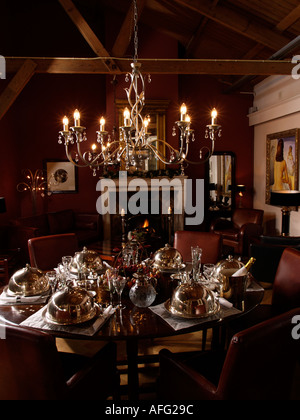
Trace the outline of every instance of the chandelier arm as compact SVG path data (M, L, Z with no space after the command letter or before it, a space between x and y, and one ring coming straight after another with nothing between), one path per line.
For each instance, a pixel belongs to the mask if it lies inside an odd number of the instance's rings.
M171 164L177 164L181 163L184 159L181 157L179 160L178 155L178 151L168 143L166 141L162 140L154 140L150 142L149 141L148 146L159 160L163 163L168 165ZM165 160L157 148L150 143L155 142L157 141L163 144L176 154L177 158L171 161L169 161Z

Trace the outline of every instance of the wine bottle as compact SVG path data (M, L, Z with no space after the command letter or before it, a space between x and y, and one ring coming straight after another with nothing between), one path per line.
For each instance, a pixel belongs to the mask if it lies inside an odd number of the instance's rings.
M252 265L255 263L256 259L252 257L251 257L247 263L244 266L239 269L233 274L232 273L232 277L239 277L246 276L248 273Z

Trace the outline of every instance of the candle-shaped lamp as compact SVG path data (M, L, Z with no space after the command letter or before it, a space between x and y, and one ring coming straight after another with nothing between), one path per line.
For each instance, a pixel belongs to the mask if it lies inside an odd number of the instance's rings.
M124 118L124 126L126 127L130 126L130 112L128 108L126 107L124 110L123 114Z
M214 108L211 113L211 125L214 125L216 123L215 119L216 121L217 114L217 110Z
M80 125L80 114L78 110L76 109L74 113L74 125L75 127L79 127Z
M101 117L100 122L100 132L104 132L105 130L105 121L104 117Z
M191 121L191 119L189 115L187 114L186 113L185 121L188 123L192 122Z
M124 217L125 215L125 210L123 207L121 211L121 216Z
M181 121L185 121L187 111L187 107L186 107L185 103L183 103L180 109L181 119Z
M146 117L143 122L144 126L145 134L147 134L149 122L149 119Z
M65 116L63 119L63 131L67 132L69 131L68 124L69 126L69 121L67 117Z

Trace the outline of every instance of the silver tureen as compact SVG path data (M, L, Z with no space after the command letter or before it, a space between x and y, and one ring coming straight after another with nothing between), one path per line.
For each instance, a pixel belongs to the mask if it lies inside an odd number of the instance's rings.
M155 252L154 257L154 267L159 269L163 271L176 270L180 269L184 267L183 260L181 253L176 249L167 244L166 243L165 247L161 248Z
M215 297L212 291L207 288L202 284L197 282L187 282L181 284L175 289L171 298L165 304L166 309L173 315L184 318L201 318L216 314L220 309L218 300Z
M10 279L8 284L8 288L9 292L15 295L23 296L25 297L41 295L42 294L49 290L49 284L48 280L42 271L37 268L31 267L28 263L25 268L21 269L14 273Z
M70 286L56 292L52 297L47 306L46 315L46 320L51 323L59 325L68 325L79 324L93 319L99 311L98 305L96 305L92 296L89 292L82 288L73 286Z
M81 252L76 252L71 265L70 270L72 273L77 274L79 271L86 274L91 272L102 273L106 269L100 256L96 251L87 249L85 246Z

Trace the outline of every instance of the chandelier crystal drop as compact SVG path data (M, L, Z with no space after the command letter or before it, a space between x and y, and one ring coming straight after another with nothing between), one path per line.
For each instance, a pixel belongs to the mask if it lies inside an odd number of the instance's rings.
M193 162L188 159L190 141L195 142L194 131L191 127L191 119L188 114L186 105L182 104L180 111L180 120L175 122L172 133L175 137L179 131L179 148L175 148L166 141L151 137L148 128L150 121L150 115L143 116L142 112L145 104L145 79L140 71L141 65L138 61L138 30L137 25L138 17L136 0L134 0L134 44L135 52L131 68L131 73L126 75L126 81L130 81L130 87L125 89L129 106L123 111L123 124L119 129L119 138L112 137L105 129L105 118L101 117L96 143L90 149L83 151L83 144L87 142L86 128L81 125L80 112L76 109L73 115L75 125L69 126L69 119L65 116L63 120L63 130L59 132L59 143L64 144L68 160L78 167L91 167L94 177L100 168L106 168L110 165L120 164L125 170L141 168L146 160L153 156L165 165L177 164L181 165L182 174L184 174L184 164L203 164L214 151L215 141L221 134L221 126L216 123L217 112L214 108L211 114L211 124L206 126L205 138L211 139L211 149L205 146L200 149L199 161ZM148 79L150 84L151 79L149 74ZM204 159L204 150L206 151Z

